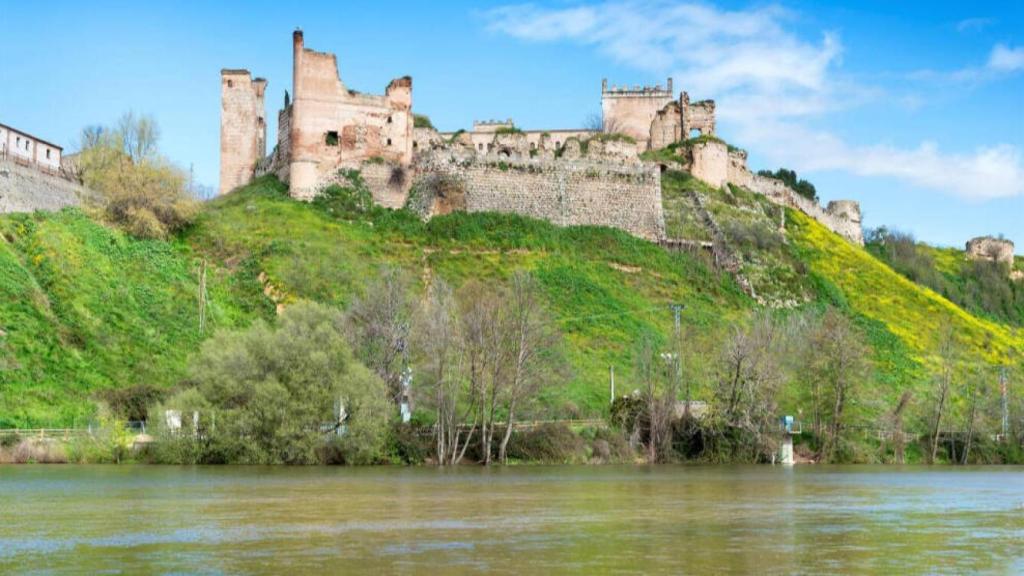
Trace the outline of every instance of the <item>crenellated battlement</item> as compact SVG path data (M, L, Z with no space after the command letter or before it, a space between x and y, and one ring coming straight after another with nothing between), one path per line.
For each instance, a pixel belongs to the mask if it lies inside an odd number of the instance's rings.
M667 78L667 88L659 84L653 86L645 85L623 86L612 85L609 87L608 79L602 79L602 97L641 97L656 98L673 97L673 82L672 78Z

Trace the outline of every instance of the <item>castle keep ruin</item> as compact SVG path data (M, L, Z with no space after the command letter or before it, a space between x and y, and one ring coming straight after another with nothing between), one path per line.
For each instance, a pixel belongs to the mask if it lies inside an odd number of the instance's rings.
M347 88L340 78L335 55L305 48L302 30L293 32L293 68L292 95L278 115L278 141L272 156L265 158L264 94L267 81L260 79L248 81L249 72L245 70L222 70L221 163L220 193L225 193L260 173L275 172L282 181L288 182L293 198L312 199L321 183L343 166L356 167L369 158L379 158L407 165L412 161L413 126L412 107L412 79L407 76L392 80L382 95L365 94Z
M715 102L710 100L692 102L685 91L674 97L672 78L665 85L624 87L601 84L602 129L519 130L510 120L474 122L471 132L439 133L431 128L415 128L412 107L412 78L405 76L391 81L381 96L349 90L340 77L335 55L306 49L302 30L296 30L292 37L293 69L291 98L287 92L278 117L278 140L271 154L266 156L265 79L253 78L247 70L222 69L221 164L220 194L226 193L260 175L272 173L287 184L294 199L310 200L324 187L344 180L343 169L358 169L377 203L394 209L413 203L425 217L454 210L514 212L564 225L601 225L619 228L639 237L657 241L666 239L659 172L666 167L640 160L641 153L674 145L683 167L712 186L741 185L779 204L801 210L854 243L862 243L859 208L854 201L832 202L827 209L797 194L780 181L749 172L744 152L731 149L715 136Z

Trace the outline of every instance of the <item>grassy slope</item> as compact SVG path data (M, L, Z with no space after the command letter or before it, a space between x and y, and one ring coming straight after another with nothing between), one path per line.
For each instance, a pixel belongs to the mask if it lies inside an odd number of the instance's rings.
M498 280L520 267L534 270L547 290L548 301L566 336L567 352L575 372L572 381L543 399L544 406L561 413L598 414L606 408L608 366L616 365L623 391L629 385L630 353L638 337L647 330L666 337L672 326L666 303L685 301L684 324L697 335L716 334L753 308L732 281L711 271L700 261L683 254L673 254L614 230L586 227L560 229L543 222L494 214L457 214L436 218L427 225L389 213L371 222L342 222L310 206L289 200L278 182L266 179L209 204L191 230L173 243L133 240L96 223L77 211L0 217L0 327L7 335L0 337L0 425L70 425L91 415L90 395L100 388L148 382L168 386L181 380L187 356L198 346L196 264L203 257L210 261L211 324L215 327L244 325L257 317L273 317L273 305L263 293L262 272L283 301L310 298L345 306L361 293L369 277L384 263L401 265L422 282L438 274L457 286L468 279ZM948 320L969 344L972 357L994 362L1020 359L1024 335L1003 326L971 316L937 295L904 279L866 252L851 245L800 214L789 212L787 250L797 255L810 272L800 285L814 285L818 300L839 304L866 329L880 368L876 385L887 399L927 380L926 367L933 365L939 325Z
M518 267L534 271L546 289L549 305L567 338L567 353L574 370L573 380L544 399L543 404L555 410L585 414L601 413L607 404L608 366L615 365L620 372L631 370L630 351L645 330L665 336L672 327L667 302L686 301L685 323L712 329L745 312L750 305L730 279L709 271L704 264L684 254L674 254L615 230L591 227L558 228L547 223L509 215L485 214L455 214L435 218L428 224L385 216L372 222L341 222L287 198L280 184L267 180L212 203L186 240L198 251L203 249L220 262L251 261L286 298L312 298L345 306L360 294L366 280L383 264L400 264L422 283L435 274L458 286L470 278L491 281L506 278Z
M1024 333L1011 327L973 316L931 290L919 286L897 273L864 250L845 242L801 213L787 210L787 227L804 260L814 272L839 289L851 308L869 318L882 322L909 348L916 360L934 364L942 326L949 323L972 359L993 364L1020 363L1024 349Z
M372 222L341 222L310 206L292 201L277 181L265 180L209 204L192 229L175 242L137 241L96 223L78 211L0 217L0 328L6 332L0 339L0 426L58 426L82 424L93 414L91 399L100 388L147 383L170 387L182 379L187 358L198 347L197 264L204 257L210 262L208 286L212 328L243 325L258 317L272 318L274 305L264 294L261 272L282 301L309 298L345 306L361 293L368 279L385 263L407 268L420 288L430 275L440 275L456 286L471 278L492 281L508 277L517 267L534 270L546 290L549 303L566 336L566 353L573 367L573 380L543 399L542 405L560 413L599 414L607 405L607 367L614 364L622 375L631 369L630 351L643 331L666 336L672 325L667 302L687 301L686 324L714 330L746 312L750 305L731 281L684 254L673 254L617 231L588 227L561 229L540 221L492 214L459 214L433 219L430 224L386 214Z
M0 328L7 332L0 345L0 426L84 423L93 410L86 397L96 389L142 383L170 384L180 376L185 357L199 340L193 257L184 246L156 241L136 241L96 223L77 211L70 210L55 214L16 215L0 218ZM222 297L223 283L214 280L207 290L219 305L212 312L211 325L233 325L240 314L230 298Z

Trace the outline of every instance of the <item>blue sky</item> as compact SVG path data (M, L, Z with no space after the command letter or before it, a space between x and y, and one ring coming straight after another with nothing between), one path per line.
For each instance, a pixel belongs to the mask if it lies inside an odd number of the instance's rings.
M0 64L0 120L74 149L79 131L86 124L111 123L125 110L154 114L162 128L162 151L208 186L217 183L219 142L219 69L243 67L269 79L268 118L275 118L291 79L290 31L301 25L309 48L337 53L343 79L352 89L380 93L391 78L407 74L414 77L414 108L444 130L470 126L474 119L510 117L527 128L577 127L600 108L600 78L621 84L660 83L669 75L695 99L716 99L721 137L749 150L752 168L788 166L816 184L823 199L852 198L861 201L866 226L891 225L936 244L959 245L974 235L1003 233L1016 241L1018 254L1024 254L1024 2L737 2L710 3L639 1L533 3L475 2L416 3L306 2L297 7L285 2L145 2L35 3L0 0L0 24L6 52Z

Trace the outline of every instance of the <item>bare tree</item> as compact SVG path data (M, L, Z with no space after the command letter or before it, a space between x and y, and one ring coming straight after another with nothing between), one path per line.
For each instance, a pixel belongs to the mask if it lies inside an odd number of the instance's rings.
M507 354L501 337L499 299L495 293L479 282L471 281L459 289L458 300L462 355L469 387L469 404L474 407L472 427L467 435L467 443L475 430L477 419L480 424L480 448L484 464L491 464L493 440L496 417L503 388Z
M644 404L643 418L647 424L647 461L651 463L662 462L668 460L671 447L672 423L675 418L675 410L678 399L678 380L676 375L678 356L664 355L658 352L653 338L646 334L642 339L636 357L636 376L641 388L641 394Z
M411 326L412 306L409 293L409 282L406 276L399 268L385 266L368 287L365 296L353 303L348 315L349 321L353 327L352 334L354 347L365 364L377 373L387 384L392 401L399 404L407 390L403 390L402 378ZM412 410L412 400L410 396L408 405Z
M157 143L159 139L159 128L152 116L144 115L135 116L134 112L130 111L120 117L117 127L117 137L119 138L124 151L133 163L137 164L153 156L157 149Z
M951 325L946 324L942 329L939 351L941 363L941 372L938 378L938 394L932 431L931 448L929 458L929 463L934 464L937 458L941 425L954 375L954 371L958 353L956 338Z
M814 382L816 426L820 434L820 405L825 399L821 397L821 384L825 386L829 393L827 408L830 418L821 454L828 460L833 459L837 448L842 440L848 406L858 386L867 375L867 349L856 329L848 319L833 309L828 309L811 335L808 348L812 351L812 360L807 370Z
M726 342L720 361L718 376L714 391L717 427L729 429L749 439L749 444L733 444L732 448L734 452L742 448L752 451L749 455L755 458L767 458L775 451L777 442L775 422L777 407L776 398L783 379L783 370L780 360L781 326L768 312L760 312L749 327L736 327L731 338ZM718 430L720 437L724 430Z
M441 279L433 279L425 299L418 311L413 339L422 361L428 387L432 388L436 414L435 436L438 465L457 464L466 450L462 442L458 408L462 386L461 373L461 356L458 344L458 320L451 288Z
M583 129L598 132L603 131L603 122L602 115L598 113L591 113L586 116L583 123Z
M499 461L503 464L507 462L507 448L515 421L516 411L529 398L559 374L561 366L561 358L558 354L559 334L552 324L550 315L543 303L540 286L531 274L524 272L516 272L513 277L505 298L502 318L503 338L509 354L508 384L505 390L506 428L499 447Z
M970 454L976 429L977 413L977 406L979 397L983 392L978 382L980 376L977 372L973 372L968 379L968 401L969 405L967 417L965 445L960 464L964 465L968 464Z
M894 450L894 462L897 464L905 464L905 438L903 430L903 416L910 403L913 393L908 390L902 394L895 408L884 419L884 428L888 429L891 433ZM886 452L886 448L884 438L880 447L880 453L883 458Z

